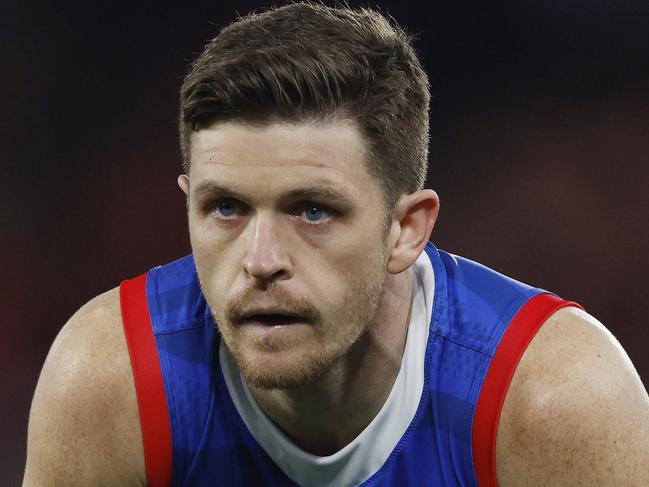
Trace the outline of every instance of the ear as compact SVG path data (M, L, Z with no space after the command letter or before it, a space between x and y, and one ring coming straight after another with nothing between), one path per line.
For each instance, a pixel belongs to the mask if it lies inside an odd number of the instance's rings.
M185 193L186 199L186 207L189 212L189 190L190 182L189 177L185 174L183 174L178 177L177 181L178 185L183 192Z
M390 235L393 242L392 252L387 263L387 271L394 275L409 268L416 260L423 250L431 235L439 210L439 198L436 192L430 189L423 189L402 197L397 204Z
M187 197L189 193L189 178L187 175L183 174L178 177L177 182L180 188L185 194Z

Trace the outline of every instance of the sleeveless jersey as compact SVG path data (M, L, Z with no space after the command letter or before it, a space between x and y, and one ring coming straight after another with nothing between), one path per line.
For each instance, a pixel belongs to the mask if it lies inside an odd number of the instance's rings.
M414 418L384 464L360 485L369 486L496 486L495 455L496 431L502 405L510 382L521 356L543 322L561 307L578 305L514 280L477 263L439 250L429 243L425 250L433 267L435 288L424 363L424 386ZM220 337L200 288L192 255L164 266L157 267L137 278L122 282L120 289L123 323L134 375L144 447L147 482L148 487L179 486L293 486L297 485L275 464L250 433L230 397L219 361Z

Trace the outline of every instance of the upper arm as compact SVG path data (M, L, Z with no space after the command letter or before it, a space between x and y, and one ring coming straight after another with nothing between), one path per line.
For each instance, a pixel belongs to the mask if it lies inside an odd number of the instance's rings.
M122 329L118 290L113 290L93 300L76 313L60 332L51 348L40 375L32 404L29 421L27 463L23 486L93 485L143 485L144 463L138 413L130 362Z
M498 429L496 457L498 481L502 487L535 485L642 486L649 485L649 398L629 358L614 337L596 320L577 308L563 308L555 313L542 327L524 354L514 376L504 403Z

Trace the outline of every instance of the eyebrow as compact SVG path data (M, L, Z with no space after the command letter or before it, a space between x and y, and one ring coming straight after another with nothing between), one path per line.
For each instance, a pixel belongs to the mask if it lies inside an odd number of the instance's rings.
M280 200L284 201L291 200L308 200L315 199L325 203L330 202L349 207L354 206L354 202L351 197L331 186L324 185L322 186L313 186L301 187L290 190L280 196ZM233 189L221 185L213 181L208 180L201 183L191 192L197 199L210 197L231 198L246 201L247 199L244 195Z
M229 197L237 199L243 199L242 195L235 191L225 187L218 184L213 181L204 181L195 188L192 193L197 199L216 196L223 197Z

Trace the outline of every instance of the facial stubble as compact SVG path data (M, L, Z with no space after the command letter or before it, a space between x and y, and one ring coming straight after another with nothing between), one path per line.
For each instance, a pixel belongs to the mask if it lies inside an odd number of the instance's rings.
M308 298L292 296L273 283L263 290L251 289L227 301L223 307L210 307L216 325L228 350L232 355L246 383L251 387L269 390L301 388L313 383L324 376L349 352L375 317L385 281L385 269L382 256L377 255L364 269L372 268L372 273L361 276L351 274L349 291L343 294L343 300L329 316L325 317ZM270 301L284 310L304 317L308 325L313 328L307 341L293 335L281 336L264 341L264 353L260 354L246 349L240 328L237 324L237 318L263 296L265 302ZM280 354L291 354L291 361L277 359ZM297 348L300 353L294 353Z

